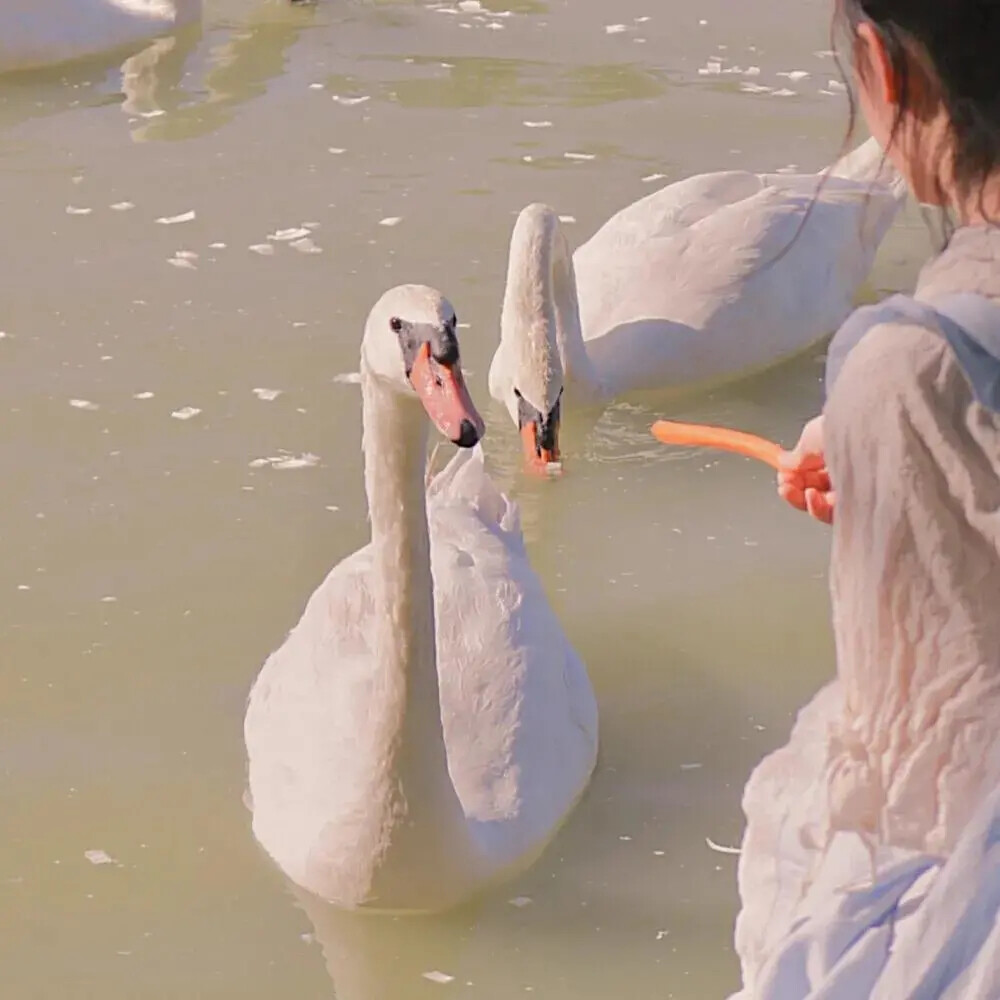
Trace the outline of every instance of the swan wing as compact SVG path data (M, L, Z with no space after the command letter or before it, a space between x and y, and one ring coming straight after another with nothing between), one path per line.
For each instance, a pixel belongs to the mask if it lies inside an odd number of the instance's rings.
M851 310L854 296L871 268L876 250L900 205L894 191L837 177L828 178L817 199L817 177L774 175L758 179L758 190L742 200L720 205L680 232L651 236L606 256L584 246L575 260L582 322L588 354L602 376L617 392L720 379L775 362L812 344L835 329Z
M545 843L585 789L596 761L598 732L597 705L586 669L565 634L525 551L516 505L500 492L486 471L481 449L459 452L442 475L430 507L442 716L452 781L484 851L499 862L516 859Z

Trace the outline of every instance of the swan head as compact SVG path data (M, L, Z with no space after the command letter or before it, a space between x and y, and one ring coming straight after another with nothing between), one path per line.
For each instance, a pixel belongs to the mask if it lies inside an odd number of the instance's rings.
M532 203L520 212L512 233L506 286L500 326L500 344L490 369L490 392L504 404L521 437L524 456L529 468L543 470L560 461L559 432L565 374L559 339L561 318L559 297L570 257L569 247L555 211L546 205Z
M362 346L362 369L402 394L419 400L431 421L444 436L460 447L474 447L485 434L485 425L470 396L461 369L455 310L447 299L435 289L420 285L402 285L387 291L374 306L367 320Z

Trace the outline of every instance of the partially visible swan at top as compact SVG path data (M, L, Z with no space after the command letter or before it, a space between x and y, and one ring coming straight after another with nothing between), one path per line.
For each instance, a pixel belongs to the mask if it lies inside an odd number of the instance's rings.
M200 20L202 8L202 0L3 0L0 10L0 72L28 69L80 59L136 44L179 29Z
M254 835L289 878L310 892L341 907L397 911L439 911L524 868L538 856L586 788L597 758L597 708L586 670L564 634L527 559L515 506L498 491L485 469L479 440L484 427L463 383L453 307L434 289L410 285L388 291L374 307L366 324L361 355L365 473L372 541L336 566L308 601L300 622L265 663L251 691L244 725ZM428 420L463 450L425 487Z
M202 15L202 0L1 0L0 5L0 72L34 69L91 57L137 45L180 30L199 21ZM297 4L303 0L287 0Z
M505 405L521 433L529 465L557 460L559 423L564 407L600 409L623 393L718 381L779 362L833 332L850 312L854 296L871 269L876 251L906 197L905 182L888 163L872 138L835 164L817 196L818 176L730 171L695 176L670 185L619 211L572 255L555 211L537 203L522 210L513 229L501 322L501 339L489 372L490 394ZM803 216L815 196L816 201L803 225Z

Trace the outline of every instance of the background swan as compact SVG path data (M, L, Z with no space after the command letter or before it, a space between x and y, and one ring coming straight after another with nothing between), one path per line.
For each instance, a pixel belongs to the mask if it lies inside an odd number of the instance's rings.
M361 358L365 469L373 541L336 566L312 596L297 627L268 659L251 691L245 722L254 835L296 884L339 906L397 910L439 910L526 866L536 857L583 792L597 759L597 710L586 671L559 626L525 554L515 507L497 490L485 470L478 440L483 427L462 381L453 307L438 293L422 286L404 286L386 293L367 319ZM428 422L420 404L443 434L464 447L424 492Z
M0 72L36 68L91 56L136 44L179 29L196 22L201 16L202 0L5 0L0 7Z
M819 176L730 171L696 176L667 186L617 213L571 255L555 211L537 203L521 211L512 234L499 344L488 375L491 395L503 403L521 432L528 462L557 460L560 417L564 406L601 408L622 393L715 381L778 362L830 334L850 312L855 294L871 269L875 253L907 195L905 186L872 138L834 166L804 224L802 218L816 195Z
M202 19L203 0L4 0L0 5L0 72L34 69L90 57L144 43L157 37L175 32ZM290 3L302 3L304 0L286 0Z

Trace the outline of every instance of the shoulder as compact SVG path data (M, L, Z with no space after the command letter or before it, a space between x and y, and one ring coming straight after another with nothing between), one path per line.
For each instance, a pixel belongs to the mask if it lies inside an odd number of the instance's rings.
M855 406L865 401L874 404L884 403L887 398L899 398L915 391L926 393L928 378L937 379L952 362L948 344L930 313L913 300L900 296L895 296L879 304L858 309L844 324L831 341L828 353L827 369L828 407L833 407L846 398Z

